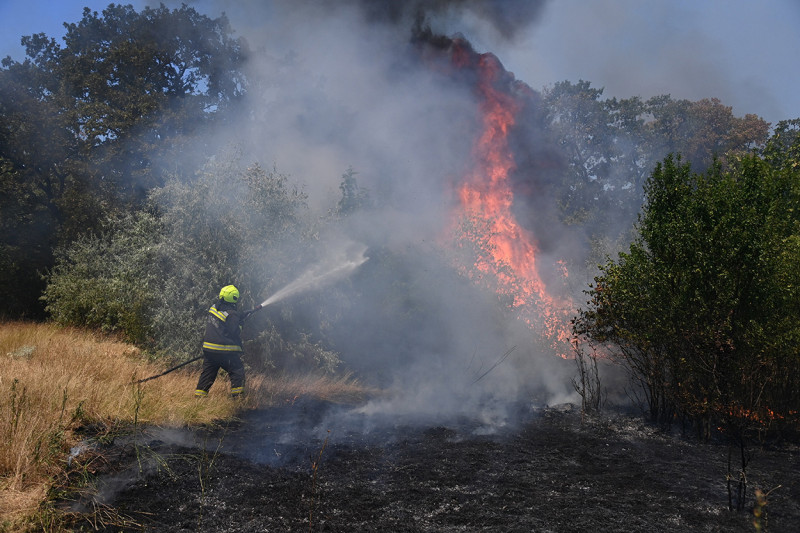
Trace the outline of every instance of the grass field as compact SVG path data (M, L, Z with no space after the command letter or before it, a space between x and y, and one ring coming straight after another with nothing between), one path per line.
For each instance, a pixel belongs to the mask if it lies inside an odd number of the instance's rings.
M90 331L63 328L45 323L9 322L0 325L0 531L21 531L35 524L52 486L63 474L70 448L77 443L76 428L92 424L113 428L142 424L177 426L207 423L234 418L239 410L266 407L283 400L305 395L343 402L358 401L365 392L350 376L335 377L310 375L299 377L248 375L246 397L237 403L229 398L227 378L220 376L207 398L198 401L193 394L199 370L199 362L145 383L137 384L137 380L163 372L170 366L149 361L136 347Z

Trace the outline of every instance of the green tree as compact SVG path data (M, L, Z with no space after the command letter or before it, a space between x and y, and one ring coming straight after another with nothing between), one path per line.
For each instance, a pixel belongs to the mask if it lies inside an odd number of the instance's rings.
M99 229L98 221L145 200L148 190L163 183L164 165L186 147L187 140L220 120L245 91L246 82L240 70L247 53L243 42L232 37L227 18L210 19L185 6L171 11L163 6L136 13L131 6L111 5L101 15L85 8L81 22L68 25L63 47L42 33L22 38L27 58L21 63L5 57L0 70L0 157L3 161L0 186L5 194L1 205L0 255L8 258L8 276L1 280L3 293L20 298L9 300L1 313L13 316L42 313L36 302L42 286L36 274L53 265L53 248ZM13 272L28 273L17 277Z
M154 213L142 210L119 218L105 220L100 233L82 237L72 242L69 247L58 250L55 267L49 275L49 282L44 293L48 311L54 321L60 324L94 328L102 331L122 334L127 340L144 346L154 341L154 328L149 319L160 300L159 291L164 286L157 270L164 264L163 250L167 247L165 229L161 220Z
M80 139L83 153L90 154L94 175L124 199L141 199L148 189L161 183L164 158L176 154L185 146L186 138L218 120L224 110L244 94L245 79L239 70L246 56L245 44L231 36L232 31L226 18L211 19L186 6L171 11L163 6L136 13L132 7L112 4L100 16L86 8L79 23L66 25L65 47L44 54L49 60L41 62L41 69L58 73L59 93L75 136Z
M776 127L772 135L764 147L763 154L766 160L770 162L773 166L790 170L800 168L800 119L794 119L779 122Z
M561 202L567 218L577 217L585 222L586 213L593 213L598 210L593 201L602 195L604 180L608 172L608 160L605 156L608 152L612 138L609 125L610 119L601 99L603 90L592 88L590 83L582 80L575 84L566 81L557 83L543 93L547 114L547 121L558 146L566 159L566 174L563 178Z
M798 240L800 233L800 188L797 171L774 166L760 157L748 154L726 170L718 163L703 174L692 173L690 165L670 157L656 167L646 186L646 202L639 224L639 237L619 259L605 264L589 293L588 308L582 309L576 322L576 332L608 347L610 355L629 367L641 384L652 418L668 422L677 414L689 418L705 436L715 424L741 435L746 430L768 430L787 421L797 422L800 378L800 351L797 347L800 289L797 285Z

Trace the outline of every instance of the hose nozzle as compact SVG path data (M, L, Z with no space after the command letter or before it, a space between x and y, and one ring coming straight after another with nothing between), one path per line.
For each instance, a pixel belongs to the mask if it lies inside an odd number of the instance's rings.
M263 308L263 304L259 304L251 310L244 313L243 316L243 320L245 320L249 318L252 314L259 310Z

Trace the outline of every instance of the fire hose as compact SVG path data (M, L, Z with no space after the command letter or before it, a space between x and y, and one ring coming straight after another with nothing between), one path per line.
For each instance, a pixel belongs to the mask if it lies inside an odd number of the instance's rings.
M158 378L193 362L203 357L203 355L200 355L186 361L159 374L146 378L138 380L135 383L139 384Z
M142 379L136 381L135 383L138 384L146 382L157 378L165 375L202 358L203 358L203 354L200 355L179 364L159 374L155 375ZM254 313L264 307L263 304L260 304L251 310L243 313L242 317L242 321L246 320Z

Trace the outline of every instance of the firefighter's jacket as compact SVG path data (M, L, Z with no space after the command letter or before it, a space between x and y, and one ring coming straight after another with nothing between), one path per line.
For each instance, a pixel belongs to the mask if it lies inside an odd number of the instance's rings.
M242 321L241 315L237 312L235 304L220 301L210 307L203 341L203 349L212 352L242 352L242 346L241 335Z

